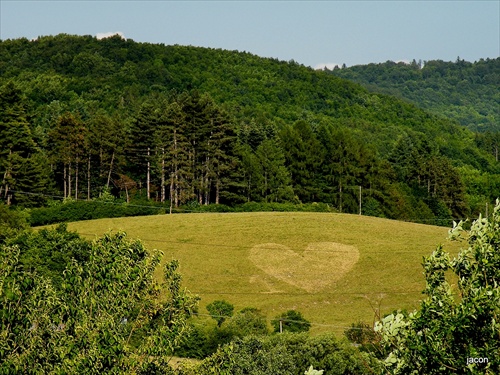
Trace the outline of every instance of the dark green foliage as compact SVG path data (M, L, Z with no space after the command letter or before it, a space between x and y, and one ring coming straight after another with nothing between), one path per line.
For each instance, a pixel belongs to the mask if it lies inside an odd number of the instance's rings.
M23 213L10 208L2 203L0 203L0 244L10 237L14 237L16 233L28 227L28 223L26 219L26 215Z
M0 245L0 334L4 339L0 341L0 373L43 373L93 374L152 373L167 371L168 355L185 340L188 333L186 321L196 308L197 299L181 288L177 260L165 264L161 287L168 292L168 297L159 299L160 286L153 281L153 275L161 257L157 252L148 252L140 242L127 240L124 232L106 236L87 244L86 258L80 261L73 259L68 262L56 290L51 281L36 272L31 272L19 261L20 251L18 245ZM63 239L72 236L61 227L57 230L41 233L38 238L42 240L44 249L64 249ZM23 238L20 245L26 247L23 252L33 254L36 236ZM75 254L84 240L74 237L70 241L67 253ZM130 340L135 331L146 332L138 345L132 346Z
M500 325L498 319L500 311L500 200L497 204L489 220L481 217L473 223L467 236L463 236L468 241L468 248L462 249L454 259L440 246L429 256L423 259L426 283L425 293L426 297L421 303L420 309L410 314L393 313L377 323L376 330L382 334L382 344L389 353L385 360L387 371L396 374L422 373L429 374L456 373L479 374L497 374L500 370L500 360L498 355L500 348ZM450 239L462 238L462 222L450 229ZM447 275L451 270L455 277L448 281ZM482 358L479 363L469 360ZM458 288L452 288L451 283L456 283Z
M234 310L234 306L228 302L223 300L216 300L207 305L206 309L210 314L212 318L216 320L218 327L220 327L224 321L232 316Z
M380 359L382 359L388 354L383 349L381 343L381 335L375 331L373 325L368 324L361 321L357 323L352 323L350 328L344 331L344 335L350 342L354 344L362 351L370 353Z
M258 309L252 308L245 308L233 315L232 310L228 308L230 304L226 305L226 301L213 301L216 302L223 302L226 309L232 312L226 316L223 322L212 328L208 326L201 327L193 322L189 337L175 352L176 356L203 359L215 353L220 346L227 344L236 339L251 335L265 335L269 334L266 318ZM214 305L209 309L213 311Z
M447 119L424 111L414 105L387 95L372 93L358 85L323 71L315 71L296 63L261 58L251 54L193 47L154 45L116 37L99 40L88 36L80 37L61 34L28 41L24 39L0 41L0 82L3 86L1 100L0 131L5 135L0 142L1 197L10 203L31 207L46 204L46 194L89 200L98 196L103 185L128 202L139 198L171 203L174 212L198 202L200 212L213 203L227 206L205 209L226 211L245 202L274 203L324 203L346 213L359 213L359 186L366 214L391 218L438 223L476 213L498 196L498 140L495 132L477 135ZM429 62L421 70L416 63L394 79L403 85L423 74L458 77L461 88L464 80L489 84L497 79L494 67L497 59L473 64L458 61L451 65ZM488 181L480 192L474 185L484 178ZM401 64L385 64L388 71L395 72ZM479 82L469 71L482 68ZM487 103L494 95L486 89Z
M344 334L348 340L354 343L359 344L366 344L373 341L376 337L376 333L374 332L373 327L366 323L362 322L352 323L350 328L344 332Z
M110 201L94 200L96 201L71 201L63 203L57 203L47 207L31 209L27 215L29 223L33 226L38 226L56 223L77 221L104 218L151 215L164 214L169 210L168 206L149 201L135 201L129 204L112 200ZM313 212L337 212L332 207L324 203L301 204L283 203L256 203L252 202L232 207L221 204L200 205L198 202L194 201L173 210L174 213L205 212L252 212L267 211L290 212L296 211Z
M38 193L46 192L51 183L50 179L51 174L47 167L47 160L44 154L36 147L28 121L26 107L26 102L20 89L10 80L5 85L0 87L0 175L2 179L0 187L0 197L9 204L13 203L25 206L39 205L45 201Z
M265 203L249 202L234 207L234 212L257 212L266 211L289 212L297 211L312 212L338 212L336 210L326 203L315 203L317 202L306 204L280 203Z
M382 367L375 358L366 353L360 352L350 344L336 339L331 334L327 334L315 337L311 337L305 334L286 334L267 336L248 336L234 341L230 344L223 346L213 355L205 360L200 364L180 371L181 375L240 374L265 375L271 374L278 375L302 375L311 365L324 370L326 374L338 375L343 374L366 374L381 373Z
M309 331L311 325L309 321L304 318L301 313L295 310L290 310L276 317L271 322L275 332L285 332L285 331L294 333L299 332L305 332Z
M83 264L89 259L90 249L91 247L89 242L80 238L76 232L68 232L65 224L60 224L54 229L43 229L39 231L27 231L20 234L6 243L9 245L14 245L18 247L20 252L19 257L19 261L25 270L35 271L39 274L48 279L56 286L60 286L63 276L63 272L70 264L73 259Z
M203 327L192 324L190 327L189 335L179 347L175 350L174 354L179 357L186 358L191 358L202 359L214 354L220 344L224 344L230 341L220 337L219 331L215 329L211 330L207 327Z
M268 335L268 330L266 318L258 309L252 308L244 308L226 321L222 328L222 330L225 336L231 339L238 337L243 337L251 335Z
M161 206L161 205L149 202L139 202L132 204L114 202L97 201L72 201L41 208L31 209L29 221L32 226L38 226L56 223L95 219L102 218L119 217L149 215L154 215L164 213L167 208Z
M317 201L320 195L319 181L320 169L322 158L322 149L320 144L312 130L311 125L303 121L298 121L293 126L285 128L283 132L280 136L284 148L287 152L285 154L286 165L290 173L292 185L295 193L300 201L307 203Z
M500 82L500 58L481 60L471 63L458 59L454 62L448 62L437 60L418 63L414 60L411 64L397 63L390 61L380 64L359 65L344 69L332 70L331 74L358 82L372 90L382 92L409 100L424 108L456 120L461 124L474 130L499 132L500 120L498 106L498 94L497 89Z

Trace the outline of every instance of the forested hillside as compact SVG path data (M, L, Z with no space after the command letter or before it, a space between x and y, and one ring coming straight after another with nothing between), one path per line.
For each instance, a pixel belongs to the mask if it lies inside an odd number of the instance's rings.
M41 37L36 40L21 39L0 41L0 143L1 195L5 202L29 207L51 204L60 199L89 200L109 191L127 201L140 198L164 202L170 201L176 207L195 202L202 204L216 203L232 205L250 201L260 202L327 203L341 212L358 212L360 190L364 214L428 222L440 219L460 218L480 212L500 194L499 163L479 135L440 115L431 114L406 101L384 94L372 93L361 86L323 71L317 71L294 63L262 58L245 52L133 42L117 36L100 40L90 36L60 35Z
M338 68L331 70L331 74L357 82L372 91L384 93L408 100L423 108L457 121L462 125L479 132L494 132L498 136L500 129L500 58L492 59L482 59L473 63L457 58L456 62L447 62L440 60L428 61L424 63L414 61L409 64L402 62L397 63L390 61L379 64L360 65L342 69ZM498 146L498 137L496 141Z

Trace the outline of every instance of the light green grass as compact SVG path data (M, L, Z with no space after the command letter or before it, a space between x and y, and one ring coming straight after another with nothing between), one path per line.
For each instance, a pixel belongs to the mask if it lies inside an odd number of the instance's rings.
M340 334L352 323L362 320L371 324L379 308L382 315L397 309L414 309L422 297L424 282L421 264L422 256L430 254L440 243L455 253L459 245L446 240L447 228L354 215L323 213L220 213L184 214L108 219L70 223L68 227L91 239L108 231L125 230L129 237L143 240L147 247L161 250L164 254L163 261L179 259L184 286L201 297L200 313L206 313L205 305L217 299L224 299L235 305L237 310L249 306L261 309L270 319L289 309L297 309L313 323L312 332L333 331ZM269 261L266 260L265 251L269 252Z

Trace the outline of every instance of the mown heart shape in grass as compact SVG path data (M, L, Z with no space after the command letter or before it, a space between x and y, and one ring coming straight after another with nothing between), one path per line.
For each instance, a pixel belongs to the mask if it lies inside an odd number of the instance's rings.
M294 286L302 289L308 292L314 292L319 291L339 280L351 270L359 258L359 252L356 247L339 243L330 242L309 243L302 253L295 252L288 247L280 244L272 243L268 243L256 245L250 250L249 259L260 269L268 275Z

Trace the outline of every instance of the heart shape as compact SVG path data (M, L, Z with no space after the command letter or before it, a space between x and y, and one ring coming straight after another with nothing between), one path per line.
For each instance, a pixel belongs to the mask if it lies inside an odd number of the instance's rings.
M249 259L260 269L268 275L274 278L309 292L314 292L319 291L339 280L351 270L359 258L359 252L356 247L339 243L331 242L309 243L301 255L284 245L273 243L268 243L256 245L250 250Z

